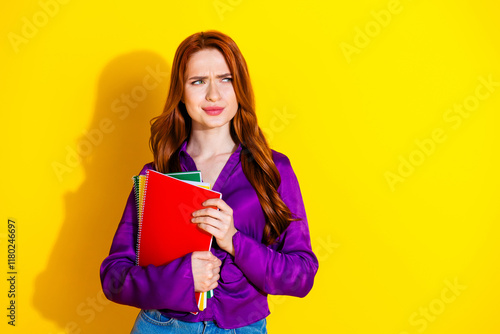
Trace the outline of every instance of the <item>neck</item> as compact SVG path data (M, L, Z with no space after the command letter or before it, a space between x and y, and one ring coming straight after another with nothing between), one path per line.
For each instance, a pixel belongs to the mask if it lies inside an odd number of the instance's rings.
M223 154L231 153L235 151L238 145L233 140L228 130L223 128L215 128L208 130L196 130L192 129L189 140L187 144L186 151L192 156L207 158L218 155Z

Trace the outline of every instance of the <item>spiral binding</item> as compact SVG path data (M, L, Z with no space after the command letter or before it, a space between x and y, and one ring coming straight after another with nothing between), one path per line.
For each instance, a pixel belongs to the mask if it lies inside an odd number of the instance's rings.
M140 180L139 175L137 175L132 177L134 184L135 204L136 202L137 216L138 220L140 220L140 201L139 203L140 195Z

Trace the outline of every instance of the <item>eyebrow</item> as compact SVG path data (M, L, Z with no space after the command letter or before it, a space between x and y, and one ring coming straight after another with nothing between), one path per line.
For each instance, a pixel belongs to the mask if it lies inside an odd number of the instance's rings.
M189 80L198 79L198 80L202 79L206 79L209 77L207 76L194 76L188 79ZM231 76L231 73L225 73L223 74L218 75L215 77L220 78L230 76Z

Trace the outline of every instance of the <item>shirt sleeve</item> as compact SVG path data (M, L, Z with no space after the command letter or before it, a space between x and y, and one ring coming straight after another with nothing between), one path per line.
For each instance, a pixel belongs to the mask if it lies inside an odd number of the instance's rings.
M133 188L127 200L125 209L113 239L109 254L103 261L100 268L100 277L103 291L108 299L117 303L133 306L143 309L167 309L184 312L197 312L198 308L195 298L195 294L191 263L191 253L173 261L166 265L158 266L151 265L144 267L136 265L136 243L138 227L137 210ZM140 174L145 174L148 165L145 165Z
M267 246L251 237L239 231L233 237L233 243L235 251L235 262L249 280L265 293L279 295L288 295L300 297L306 296L312 288L319 265L317 258L312 250L308 225L305 209L298 181L288 158L280 153L279 161L275 161L281 176L281 182L278 191L284 202L291 211L293 216L302 220L291 222L287 229L280 235L277 243L271 246Z

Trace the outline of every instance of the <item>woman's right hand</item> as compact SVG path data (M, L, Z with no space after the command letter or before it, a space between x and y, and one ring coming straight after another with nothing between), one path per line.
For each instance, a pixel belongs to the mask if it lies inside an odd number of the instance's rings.
M218 283L221 261L209 251L197 251L192 253L191 262L192 266L192 270L194 281L195 292L206 292L211 290L217 287Z

